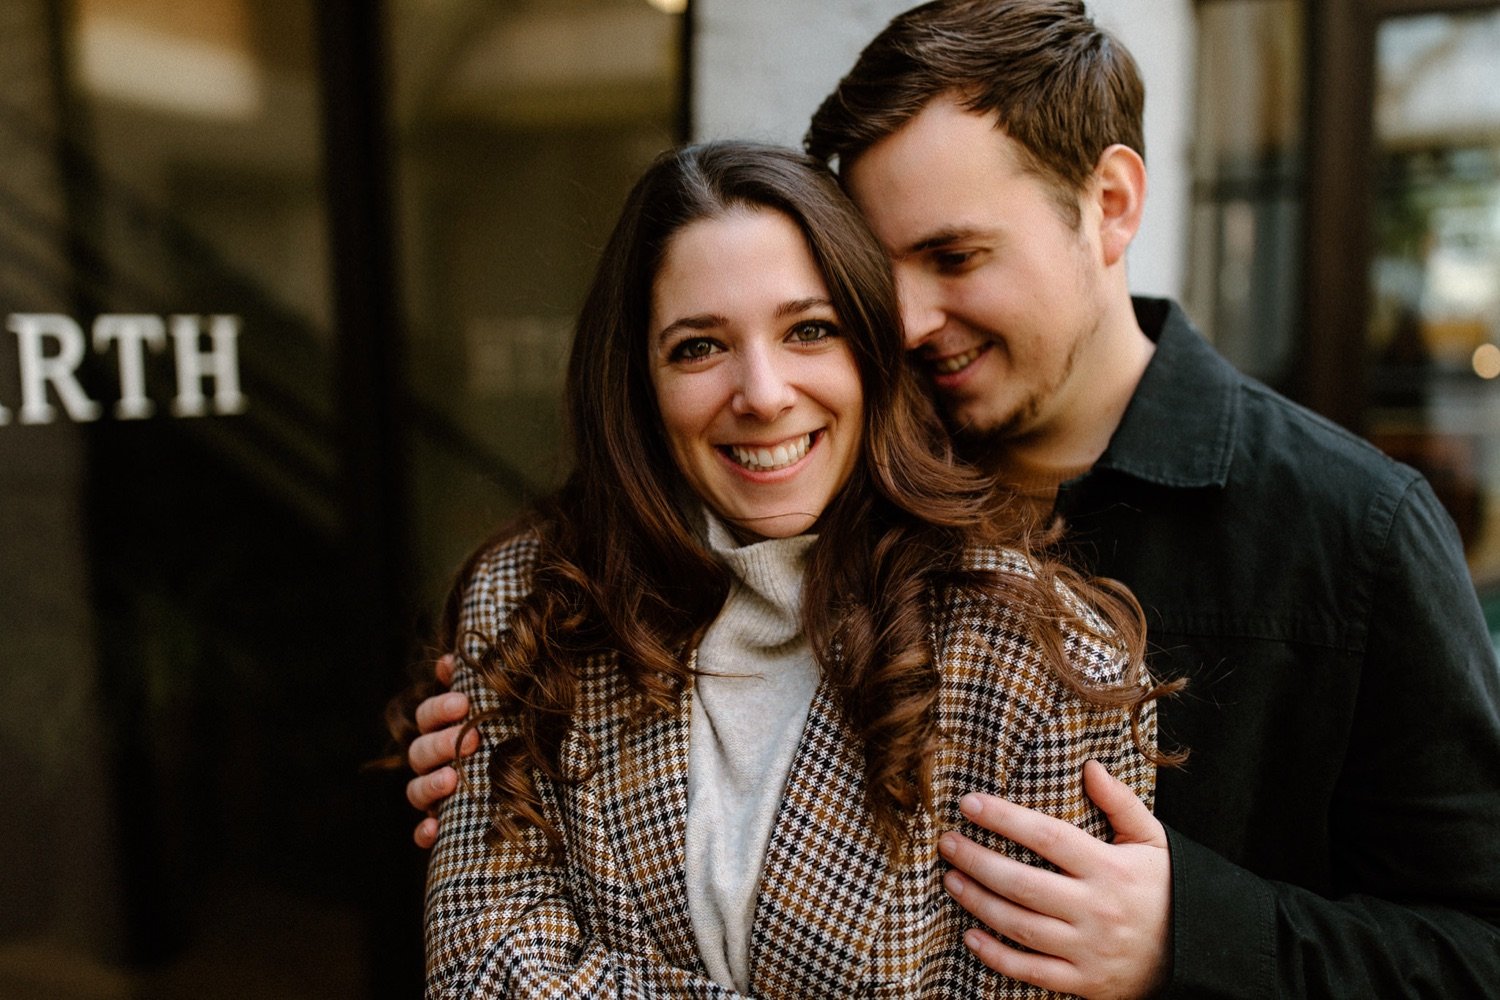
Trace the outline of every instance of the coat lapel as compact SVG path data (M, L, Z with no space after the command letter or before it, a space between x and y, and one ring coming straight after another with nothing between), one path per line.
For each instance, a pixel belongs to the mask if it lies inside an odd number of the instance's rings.
M872 950L889 872L886 854L864 802L863 762L859 742L850 731L825 680L814 697L765 858L752 938L751 993L766 997L845 996L858 980Z
M643 722L626 722L621 731L621 753L603 755L601 808L615 855L627 869L625 882L637 896L642 919L667 961L683 969L702 970L687 908L685 876L685 825L687 794L689 692L684 692L675 715L654 715Z

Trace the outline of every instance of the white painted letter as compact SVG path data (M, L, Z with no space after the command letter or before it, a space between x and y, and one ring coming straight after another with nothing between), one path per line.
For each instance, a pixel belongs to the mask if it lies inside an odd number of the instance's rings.
M74 375L84 356L85 338L77 323L68 316L59 314L11 314L8 326L18 336L22 387L21 422L25 424L45 424L54 421L56 411L47 401L46 383L51 382L70 419L81 422L97 420L102 407L87 397ZM43 354L42 340L46 335L56 338L60 344L58 354L49 357Z
M240 392L237 347L239 317L231 315L217 315L210 317L209 335L213 345L206 353L199 348L200 328L199 317L190 315L175 315L170 317L171 331L175 344L178 393L171 407L175 416L201 416L207 413L202 387L203 377L210 376L215 380L214 413L231 414L245 412L246 400Z
M165 345L165 323L156 315L105 314L97 317L92 330L94 351L101 353L107 351L111 341L117 342L121 397L113 410L119 419L142 419L151 415L155 405L145 396L144 343L159 352Z

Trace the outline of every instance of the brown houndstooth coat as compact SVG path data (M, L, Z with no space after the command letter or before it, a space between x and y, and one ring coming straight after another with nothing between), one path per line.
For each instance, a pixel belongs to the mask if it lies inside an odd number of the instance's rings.
M914 819L920 849L909 863L891 866L864 810L861 754L825 684L815 696L767 851L753 933L751 993L766 998L1030 997L1050 994L991 973L964 949L961 934L975 922L944 893L934 837L944 829L965 827L956 801L968 790L989 791L1068 820L1102 837L1107 824L1081 792L1081 765L1096 757L1150 804L1155 770L1133 747L1126 711L1089 706L1068 693L1042 661L1015 612L991 600L966 596L939 610L932 634L943 679L938 711L946 741L933 770L937 816ZM675 715L626 727L631 698L609 657L598 657L583 682L575 725L563 748L565 764L598 766L590 780L573 786L542 785L551 817L565 834L565 859L561 865L538 863L514 845L497 850L484 840L489 814L486 757L502 722L481 725L482 747L464 768L469 785L446 803L427 881L427 997L739 997L706 976L697 955L688 916L684 860L689 693ZM503 629L508 610L526 593L536 545L525 537L496 546L481 562L465 598L463 627L491 638ZM1100 682L1118 678L1122 668L1108 649L1081 634L1068 636L1069 654ZM481 710L494 706L493 695L462 669L454 684ZM971 555L971 565L1025 571L1015 554L982 550ZM1030 853L969 827L970 836L1035 863ZM619 749L591 759L588 747Z

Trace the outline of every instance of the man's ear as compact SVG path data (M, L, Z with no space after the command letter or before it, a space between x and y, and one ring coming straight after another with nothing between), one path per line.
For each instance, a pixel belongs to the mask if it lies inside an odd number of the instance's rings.
M1100 244L1105 266L1112 266L1122 260L1140 226L1146 193L1147 179L1143 160L1133 149L1121 144L1114 144L1105 149L1098 160L1089 189L1100 214Z

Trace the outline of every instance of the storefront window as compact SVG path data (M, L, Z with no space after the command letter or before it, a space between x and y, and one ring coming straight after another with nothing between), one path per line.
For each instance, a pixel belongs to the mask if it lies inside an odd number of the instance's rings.
M421 866L398 783L372 790L360 768L382 750L379 708L401 682L399 641L413 638L459 555L560 473L558 389L572 316L622 194L647 161L676 138L681 112L682 15L645 0L274 0L6 0L0 13L0 677L0 997L413 997L421 991Z
M630 0L431 3L401 0L391 4L390 29L401 254L414 422L408 445L422 576L434 601L462 555L528 498L560 482L570 459L561 449L561 381L575 313L625 191L653 157L678 139L682 37L681 5Z
M1299 0L1215 0L1198 5L1198 45L1191 250L1186 306L1216 347L1241 369L1273 385L1285 386L1296 342L1301 236L1300 188L1303 168L1303 7Z
M1367 432L1383 449L1420 469L1432 483L1459 526L1477 583L1485 590L1500 582L1500 189L1500 79L1493 56L1500 47L1500 12L1473 14L1438 14L1396 18L1382 22L1377 37L1377 97L1374 112L1377 157L1368 341L1372 359Z

